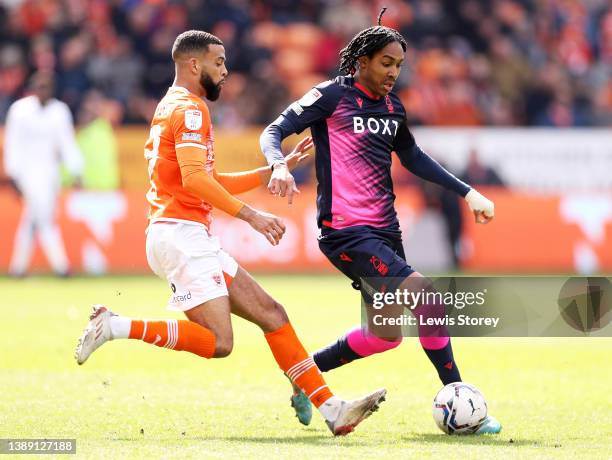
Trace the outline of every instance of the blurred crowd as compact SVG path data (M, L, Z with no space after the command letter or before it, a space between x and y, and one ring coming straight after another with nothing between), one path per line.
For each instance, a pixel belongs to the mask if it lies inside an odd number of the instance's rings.
M157 102L172 81L174 69L169 53L176 34L190 28L207 29L225 42L230 75L221 99L214 104L213 114L216 126L238 128L249 125L269 123L279 112L315 84L337 74L339 50L360 30L373 25L382 5L388 8L382 23L400 30L409 42L406 62L396 90L408 109L412 124L454 125L598 126L612 123L612 3L608 0L372 0L275 0L263 1L225 0L0 0L0 123L4 120L9 105L22 95L28 76L35 70L53 70L57 76L57 96L68 104L79 121L98 109L112 114L113 123L148 123Z

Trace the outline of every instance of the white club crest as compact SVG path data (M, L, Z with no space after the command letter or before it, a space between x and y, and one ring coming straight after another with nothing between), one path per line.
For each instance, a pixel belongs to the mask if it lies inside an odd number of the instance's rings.
M185 113L185 125L187 129L192 130L199 130L202 126L202 112L198 110L186 110Z

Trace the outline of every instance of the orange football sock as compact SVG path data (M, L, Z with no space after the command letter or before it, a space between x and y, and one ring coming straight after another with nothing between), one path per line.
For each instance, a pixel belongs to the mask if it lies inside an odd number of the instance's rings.
M187 351L206 358L212 358L215 351L215 345L216 339L214 333L194 322L183 320L165 320L158 321L136 320L132 320L130 329L129 338L139 340L159 346L180 351Z
M317 408L333 396L315 363L303 347L290 323L287 323L277 330L265 334L265 337L274 356L280 368L284 371L291 381L297 385L308 397Z

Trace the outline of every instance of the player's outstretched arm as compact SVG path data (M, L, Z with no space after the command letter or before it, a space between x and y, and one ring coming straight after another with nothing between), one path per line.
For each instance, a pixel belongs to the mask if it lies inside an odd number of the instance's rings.
M417 176L429 181L436 183L446 188L454 191L465 198L470 208L474 213L476 223L486 224L494 218L494 204L481 194L457 178L443 167L436 161L424 152L415 144L412 148L410 155L399 156L403 165Z
M243 172L231 173L222 173L214 172L214 177L230 194L239 194L253 189L263 184L267 184L271 177L272 171L270 167L263 167ZM309 157L307 151L311 149L313 145L312 138L306 137L295 146L292 152L285 157L284 160L289 170L293 170L296 166Z
M424 179L438 184L446 188L454 191L465 198L470 208L474 213L476 223L486 224L494 218L494 204L481 194L457 178L443 167L436 161L415 145L413 149L413 156L409 165L407 168L416 175Z
M423 151L416 143L405 123L403 123L400 128L396 137L394 147L403 166L417 176L428 181L435 183L455 192L465 198L471 210L474 212L476 223L487 223L493 219L494 215L494 203L456 177Z
M269 168L262 167L253 170L231 173L220 173L215 170L213 174L214 179L226 190L233 195L243 193L258 187L263 184L264 169L269 172Z
M256 210L232 195L204 169L204 161L200 152L190 148L177 149L177 159L180 167L183 187L188 191L214 207L247 222L257 231L263 234L272 245L277 245L285 232L285 226L279 218L271 214Z

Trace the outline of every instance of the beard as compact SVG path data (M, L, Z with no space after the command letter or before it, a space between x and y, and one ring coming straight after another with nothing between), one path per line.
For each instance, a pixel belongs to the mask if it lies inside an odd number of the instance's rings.
M221 84L215 84L209 74L202 74L200 77L200 85L204 88L205 92L205 97L211 101L215 101L219 98L221 90Z

